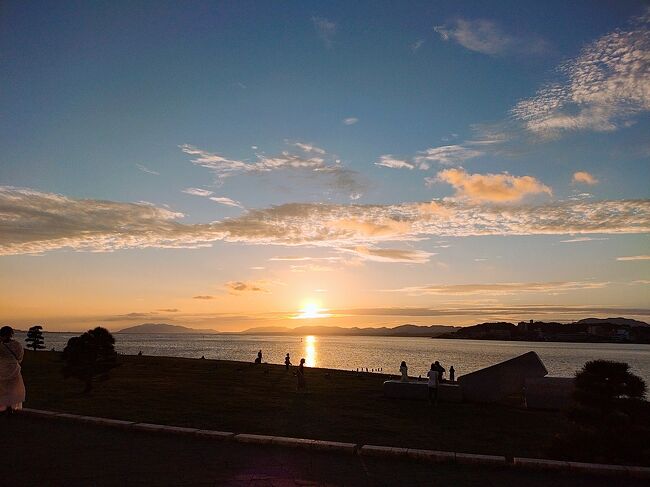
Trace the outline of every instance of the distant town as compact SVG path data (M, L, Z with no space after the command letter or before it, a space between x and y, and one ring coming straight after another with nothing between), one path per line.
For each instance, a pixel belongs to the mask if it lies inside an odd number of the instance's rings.
M589 318L570 323L546 322L530 320L520 322L516 325L508 322L484 323L462 328L453 332L440 334L437 338L458 339L533 341L607 343L650 343L650 325L644 322L626 318Z

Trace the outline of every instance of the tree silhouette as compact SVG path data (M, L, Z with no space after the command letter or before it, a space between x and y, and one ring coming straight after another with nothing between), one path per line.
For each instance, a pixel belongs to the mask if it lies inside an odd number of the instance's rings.
M85 383L84 394L92 391L92 384L95 377L99 380L107 380L109 376L109 371L117 366L116 360L117 354L114 348L115 340L109 331L102 327L97 327L77 337L70 338L63 352L64 365L63 372L64 377L74 377Z
M622 462L650 462L650 450L647 445L647 438L650 433L650 404L643 400L646 392L646 384L642 379L631 372L629 365L625 363L601 360L587 362L582 369L576 374L574 404L568 412L570 423L567 433L558 437L555 443L555 453L562 457L582 461L595 461L603 463Z
M28 348L32 348L34 351L45 348L44 343L44 339L42 331L43 327L39 325L31 326L28 331L27 336L25 340Z
M641 378L631 373L629 365L625 363L601 360L587 362L581 371L576 374L576 386L577 400L582 403L607 405L621 398L629 398L642 399L646 392L646 384Z

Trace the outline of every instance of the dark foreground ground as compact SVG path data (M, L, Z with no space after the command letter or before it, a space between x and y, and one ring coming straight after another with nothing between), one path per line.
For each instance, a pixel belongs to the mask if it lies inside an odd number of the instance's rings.
M440 486L494 486L533 487L551 485L555 487L605 486L616 485L643 486L642 482L552 473L521 471L511 469L430 464L267 447L206 440L197 438L112 429L92 425L16 415L11 418L0 418L0 428L4 442L9 447L2 450L2 469L0 485L23 486L178 486L211 485L238 486L302 486L325 485L366 486L374 485L389 486L431 485Z
M548 456L554 435L565 430L567 422L563 414L555 412L529 411L507 406L441 403L433 409L427 402L389 399L382 397L382 383L389 376L322 369L306 369L308 394L296 393L296 377L281 366L178 358L119 356L120 366L112 372L110 380L97 384L90 395L81 394L84 385L73 379L64 380L61 374L60 354L51 352L33 352L26 355L22 366L28 394L25 407L128 420L236 432L352 442L356 443L538 458Z

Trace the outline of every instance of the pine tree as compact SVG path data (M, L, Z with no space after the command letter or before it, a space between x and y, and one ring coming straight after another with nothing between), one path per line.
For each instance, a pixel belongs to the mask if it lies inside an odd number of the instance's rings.
M44 339L42 331L43 327L39 325L31 326L28 331L26 339L27 347L32 348L34 351L46 348L44 347Z

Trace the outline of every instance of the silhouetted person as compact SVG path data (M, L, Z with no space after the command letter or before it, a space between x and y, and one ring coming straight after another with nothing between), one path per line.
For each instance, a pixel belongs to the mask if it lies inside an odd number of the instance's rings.
M140 356L144 355L143 354L141 350L140 350L137 355Z
M255 364L261 364L262 362L262 352L263 351L259 350L257 356L257 358L255 360Z
M439 373L435 363L431 363L431 369L427 372L428 380L428 389L429 401L433 404L437 404L438 391L439 381Z
M444 374L446 371L439 362L440 361L435 361L434 363L435 367L435 371L436 369L438 373L438 381L441 382L443 381Z
M5 326L0 329L0 412L4 412L8 415L12 414L14 410L22 408L22 404L25 399L25 388L21 373L21 364L24 353L22 345L17 341L13 339L14 331L10 326Z
M451 382L454 382L455 380L455 370L453 366L454 365L452 365L449 370L449 377Z
M305 359L301 358L298 368L297 373L297 388L300 393L306 389L306 383L305 379L304 370Z
M404 382L408 381L408 369L407 365L405 361L402 361L399 370L401 374L401 376L400 380Z
M285 359L285 369L288 370L290 369L288 368L292 365L290 361L290 355L291 354L287 353Z
M205 356L203 354L200 358L200 360L205 360Z

